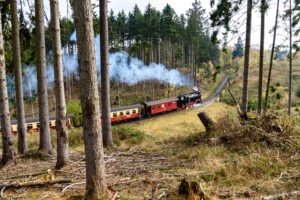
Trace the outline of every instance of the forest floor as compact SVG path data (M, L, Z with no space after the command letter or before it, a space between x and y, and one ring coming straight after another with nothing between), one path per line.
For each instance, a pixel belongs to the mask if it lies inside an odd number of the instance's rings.
M300 156L298 148L290 150L265 145L258 142L251 143L238 148L232 148L224 144L214 145L199 140L205 133L204 128L196 115L203 109L216 121L235 115L235 108L222 103L216 103L204 108L200 108L177 112L127 124L122 124L114 126L116 148L105 152L106 172L109 189L116 199L124 200L129 199L139 200L144 199L187 199L183 196L178 195L178 188L182 179L191 179L200 183L202 190L213 199L260 199L265 196L300 190ZM46 187L33 187L2 190L0 199L82 199L85 189L85 162L82 141L82 133L81 129L70 130L70 163L60 171L54 171L55 161L55 155L43 160L33 151L25 158L19 157L15 166L10 165L0 169L0 184L7 183L27 183L63 179L72 181L72 183L51 185ZM32 133L29 139L31 149L37 149L38 135ZM300 130L298 126L290 137L300 146ZM300 196L291 196L286 199L299 199Z

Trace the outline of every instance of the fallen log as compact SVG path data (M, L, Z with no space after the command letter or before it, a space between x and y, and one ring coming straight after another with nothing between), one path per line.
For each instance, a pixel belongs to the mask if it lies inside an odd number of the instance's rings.
M35 177L37 176L49 174L48 170L47 172L35 173L30 174L26 174L15 176L8 177L4 179L2 179L2 181L5 180L20 179L20 178Z
M4 188L7 189L14 188L16 189L20 188L37 187L41 187L51 185L57 184L72 183L72 180L66 179L62 179L60 180L53 180L47 181L33 182L17 183L0 184L0 189Z
M208 115L206 112L200 112L198 115L198 116L205 128L207 133L209 134L211 132L215 130L215 126L213 121Z

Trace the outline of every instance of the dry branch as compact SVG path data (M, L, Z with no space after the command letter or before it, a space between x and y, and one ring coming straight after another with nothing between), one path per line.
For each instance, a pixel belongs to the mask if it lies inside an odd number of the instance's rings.
M50 172L42 172L40 173L36 173L26 174L15 176L8 177L2 180L20 179L21 178L34 177L47 174Z
M0 184L0 188L2 189L3 188L7 189L12 188L16 188L35 187L41 187L56 184L71 183L72 181L73 180L66 179L62 179L60 180L52 180L48 181L34 182L17 183Z
M283 193L270 196L264 197L263 196L262 200L269 200L284 199L290 198L292 197L296 197L300 195L300 190L296 191L295 191L287 193Z
M64 193L67 189L72 187L76 185L79 185L87 183L85 182L80 182L76 183L69 185L62 190L62 193Z

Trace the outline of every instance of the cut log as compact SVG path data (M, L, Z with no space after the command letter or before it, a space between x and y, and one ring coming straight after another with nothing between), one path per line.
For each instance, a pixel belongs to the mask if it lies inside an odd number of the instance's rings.
M209 133L215 130L215 126L213 121L208 115L206 112L200 112L198 115L198 116L205 128L207 133Z
M187 200L209 200L211 199L203 190L200 184L197 182L196 181L183 179L179 187L179 194L184 195L185 195Z

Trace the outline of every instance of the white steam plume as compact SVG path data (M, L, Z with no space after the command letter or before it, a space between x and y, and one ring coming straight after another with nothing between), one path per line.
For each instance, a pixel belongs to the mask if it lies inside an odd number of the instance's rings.
M192 86L192 82L189 77L182 74L177 70L173 69L167 69L165 65L161 64L152 63L149 65L145 65L144 62L136 58L129 57L128 53L122 52L115 53L109 54L110 74L110 79L131 85L133 85L146 80L155 80L159 81L163 83L167 83L176 85L181 86ZM63 69L65 78L71 75L78 75L78 58L76 48L72 49L72 53L70 53L70 47L66 46L62 50ZM32 95L31 91L37 91L36 66L25 66L23 72L24 96L28 98ZM100 81L100 37L98 34L95 38L96 63L98 72L98 77ZM52 63L48 61L47 72L47 81L48 85L52 84L54 80L54 75ZM75 44L76 41L76 32L73 32L70 37L70 41ZM52 52L48 57L52 58Z

